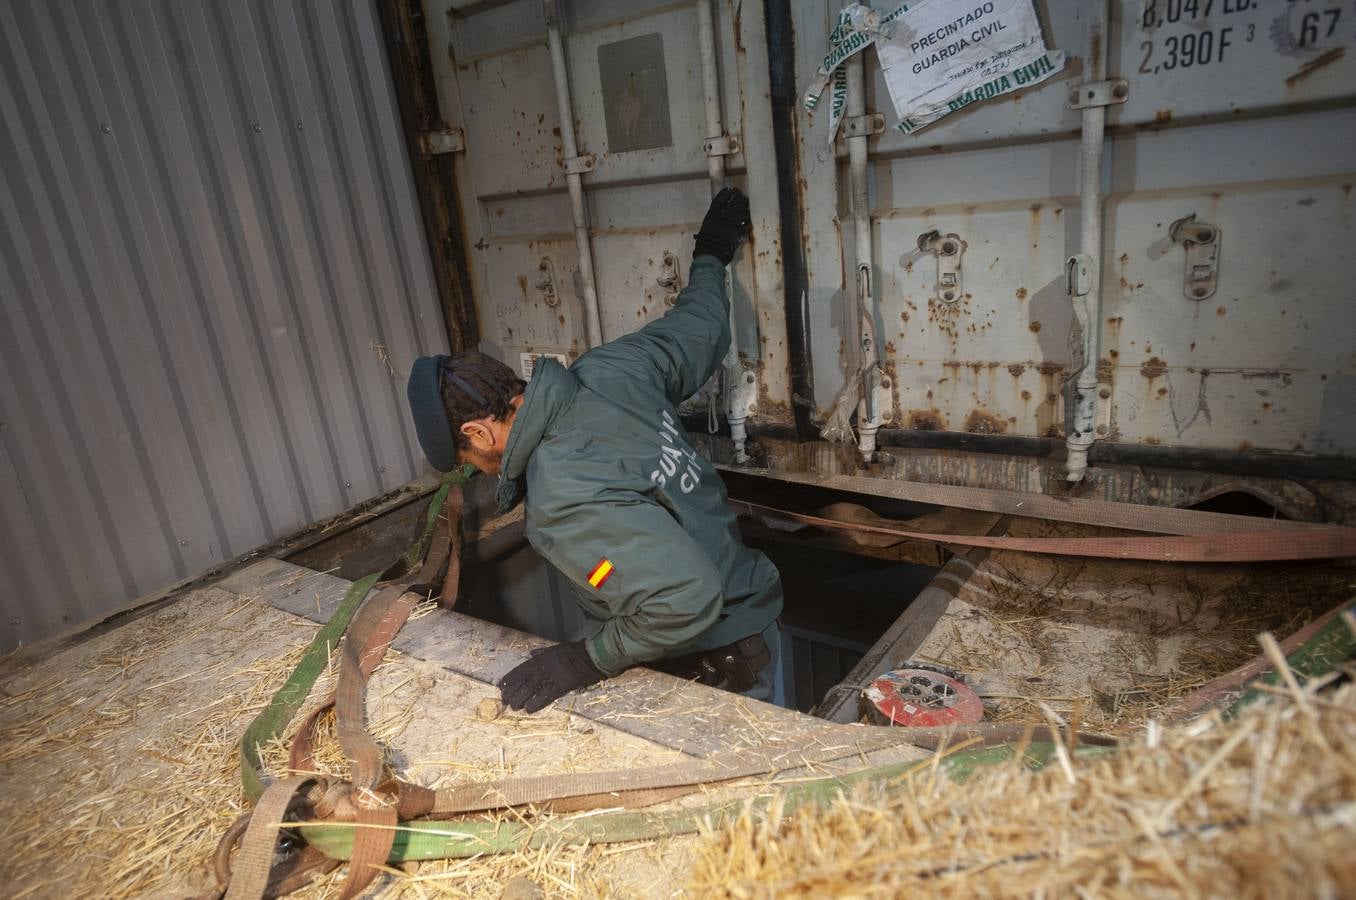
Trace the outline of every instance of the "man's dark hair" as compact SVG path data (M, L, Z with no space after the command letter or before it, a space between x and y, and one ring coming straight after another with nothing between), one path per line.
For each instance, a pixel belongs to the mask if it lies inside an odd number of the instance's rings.
M470 421L487 417L501 422L512 412L511 400L525 391L526 383L509 366L493 358L477 352L469 352L446 361L440 369L439 392L445 408L454 441L461 450L469 447L469 441L461 431L462 425Z

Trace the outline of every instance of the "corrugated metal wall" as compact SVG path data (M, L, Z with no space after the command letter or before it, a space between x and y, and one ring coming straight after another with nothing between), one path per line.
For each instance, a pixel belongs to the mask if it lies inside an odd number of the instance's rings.
M371 1L173 0L95 4L68 0L8 0L0 5L0 567L4 574L0 651L74 624L414 478L421 458L404 403L403 376L415 355L442 350L445 340L378 19Z

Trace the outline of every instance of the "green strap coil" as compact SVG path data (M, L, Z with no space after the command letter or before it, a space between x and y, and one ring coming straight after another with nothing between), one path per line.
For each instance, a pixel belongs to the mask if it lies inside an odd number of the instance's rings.
M319 676L327 667L330 656L368 592L380 580L397 577L412 568L423 557L451 486L464 483L471 471L463 467L444 476L428 507L424 529L419 539L395 562L382 572L370 574L353 583L330 619L316 634L289 678L245 730L240 742L241 779L246 796L252 804L261 796L265 787L262 769L261 747L282 734L306 699Z

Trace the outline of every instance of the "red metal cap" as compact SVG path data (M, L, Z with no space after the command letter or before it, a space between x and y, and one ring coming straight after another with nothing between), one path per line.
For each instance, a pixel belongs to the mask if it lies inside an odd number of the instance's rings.
M983 716L983 705L978 695L959 680L938 672L920 669L902 669L885 673L864 690L863 695L874 713L886 723L908 727L941 727L979 722Z

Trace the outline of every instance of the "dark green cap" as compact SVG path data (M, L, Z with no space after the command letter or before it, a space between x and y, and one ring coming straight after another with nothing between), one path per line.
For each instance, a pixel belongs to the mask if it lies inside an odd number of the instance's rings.
M437 471L448 472L456 466L456 446L440 391L440 384L444 366L451 362L451 357L444 355L419 357L413 364L407 386L407 396L420 445L427 460Z

